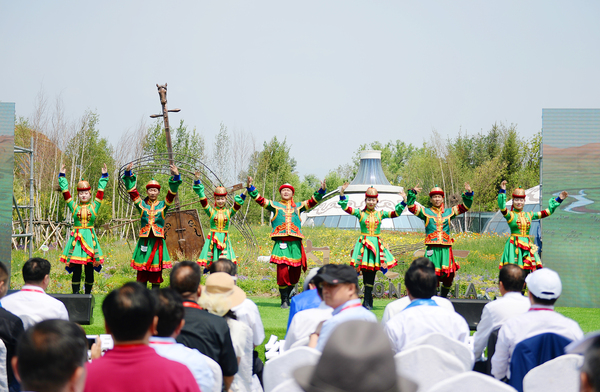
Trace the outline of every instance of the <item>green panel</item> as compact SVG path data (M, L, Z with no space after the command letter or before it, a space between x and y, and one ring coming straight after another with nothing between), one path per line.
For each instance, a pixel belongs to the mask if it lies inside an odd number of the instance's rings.
M15 103L6 103L0 102L0 189L5 190L3 197L0 197L0 261L6 263L10 272L11 250L12 220L12 199L14 156Z
M566 190L570 196L551 217L544 219L542 223L543 241L542 259L544 266L554 269L560 274L563 286L563 290L558 306L583 307L600 307L600 233L598 229L600 225L600 109L544 109L542 115L543 125L542 196L543 208L547 207L548 199L555 197L561 190Z

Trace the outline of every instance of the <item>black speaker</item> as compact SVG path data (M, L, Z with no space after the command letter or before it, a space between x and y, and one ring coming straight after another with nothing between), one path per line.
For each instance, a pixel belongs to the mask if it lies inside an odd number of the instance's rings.
M487 300L467 299L450 299L454 307L455 311L465 318L469 326L470 330L476 330L478 324L481 318L482 311L484 306L491 301Z
M47 294L63 302L69 314L70 321L83 325L90 325L93 321L93 311L95 302L94 297L90 294L53 294L49 293Z
M49 295L63 302L68 312L70 321L83 325L90 325L93 321L93 310L95 303L94 297L90 294L56 294L46 293ZM20 291L18 290L8 290L7 295Z

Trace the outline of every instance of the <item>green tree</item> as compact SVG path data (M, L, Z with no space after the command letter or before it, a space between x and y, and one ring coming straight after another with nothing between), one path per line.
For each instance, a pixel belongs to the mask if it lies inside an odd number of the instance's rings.
M290 148L285 138L281 143L275 136L268 142L264 142L262 151L255 153L250 162L248 173L254 178L254 185L262 195L270 199L279 200L279 186L284 183L290 183L297 190L300 185L300 180L295 172L296 162L294 158L290 156ZM265 217L264 210L254 203L248 203L246 217L252 222L260 221L264 225ZM295 201L299 199L295 195Z

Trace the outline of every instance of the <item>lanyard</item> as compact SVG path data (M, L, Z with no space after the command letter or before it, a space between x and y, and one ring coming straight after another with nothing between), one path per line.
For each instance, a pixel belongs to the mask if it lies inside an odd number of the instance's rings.
M554 309L548 308L533 308L533 307L528 310L530 311L554 311Z
M344 307L337 313L340 313L348 309L363 306L359 303L355 304L352 304Z
M34 289L24 288L26 289L21 289L21 291L26 292L31 292L42 293L43 295L44 291L41 289Z
M200 307L197 303L189 301L182 302L184 307L194 308L202 310L204 308Z
M150 341L150 344L168 345L176 344L174 342L160 341Z

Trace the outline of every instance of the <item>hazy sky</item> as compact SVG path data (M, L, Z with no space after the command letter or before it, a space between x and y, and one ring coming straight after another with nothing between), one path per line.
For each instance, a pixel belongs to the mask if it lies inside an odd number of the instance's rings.
M600 108L600 1L328 1L145 1L56 1L0 0L0 101L16 102L17 116L30 116L40 89L52 100L60 94L70 119L79 118L88 108L100 114L100 132L115 144L123 131L136 127L142 119L161 110L155 83L168 83L169 107L183 110L171 116L171 125L182 119L202 134L210 147L221 122L229 128L253 133L260 145L274 136L288 139L300 176L312 173L322 177L340 164L349 163L353 153L363 142L399 140L421 146L435 128L441 135L455 137L461 129L470 134L488 130L494 122L515 123L521 136L529 137L541 129L542 108Z

